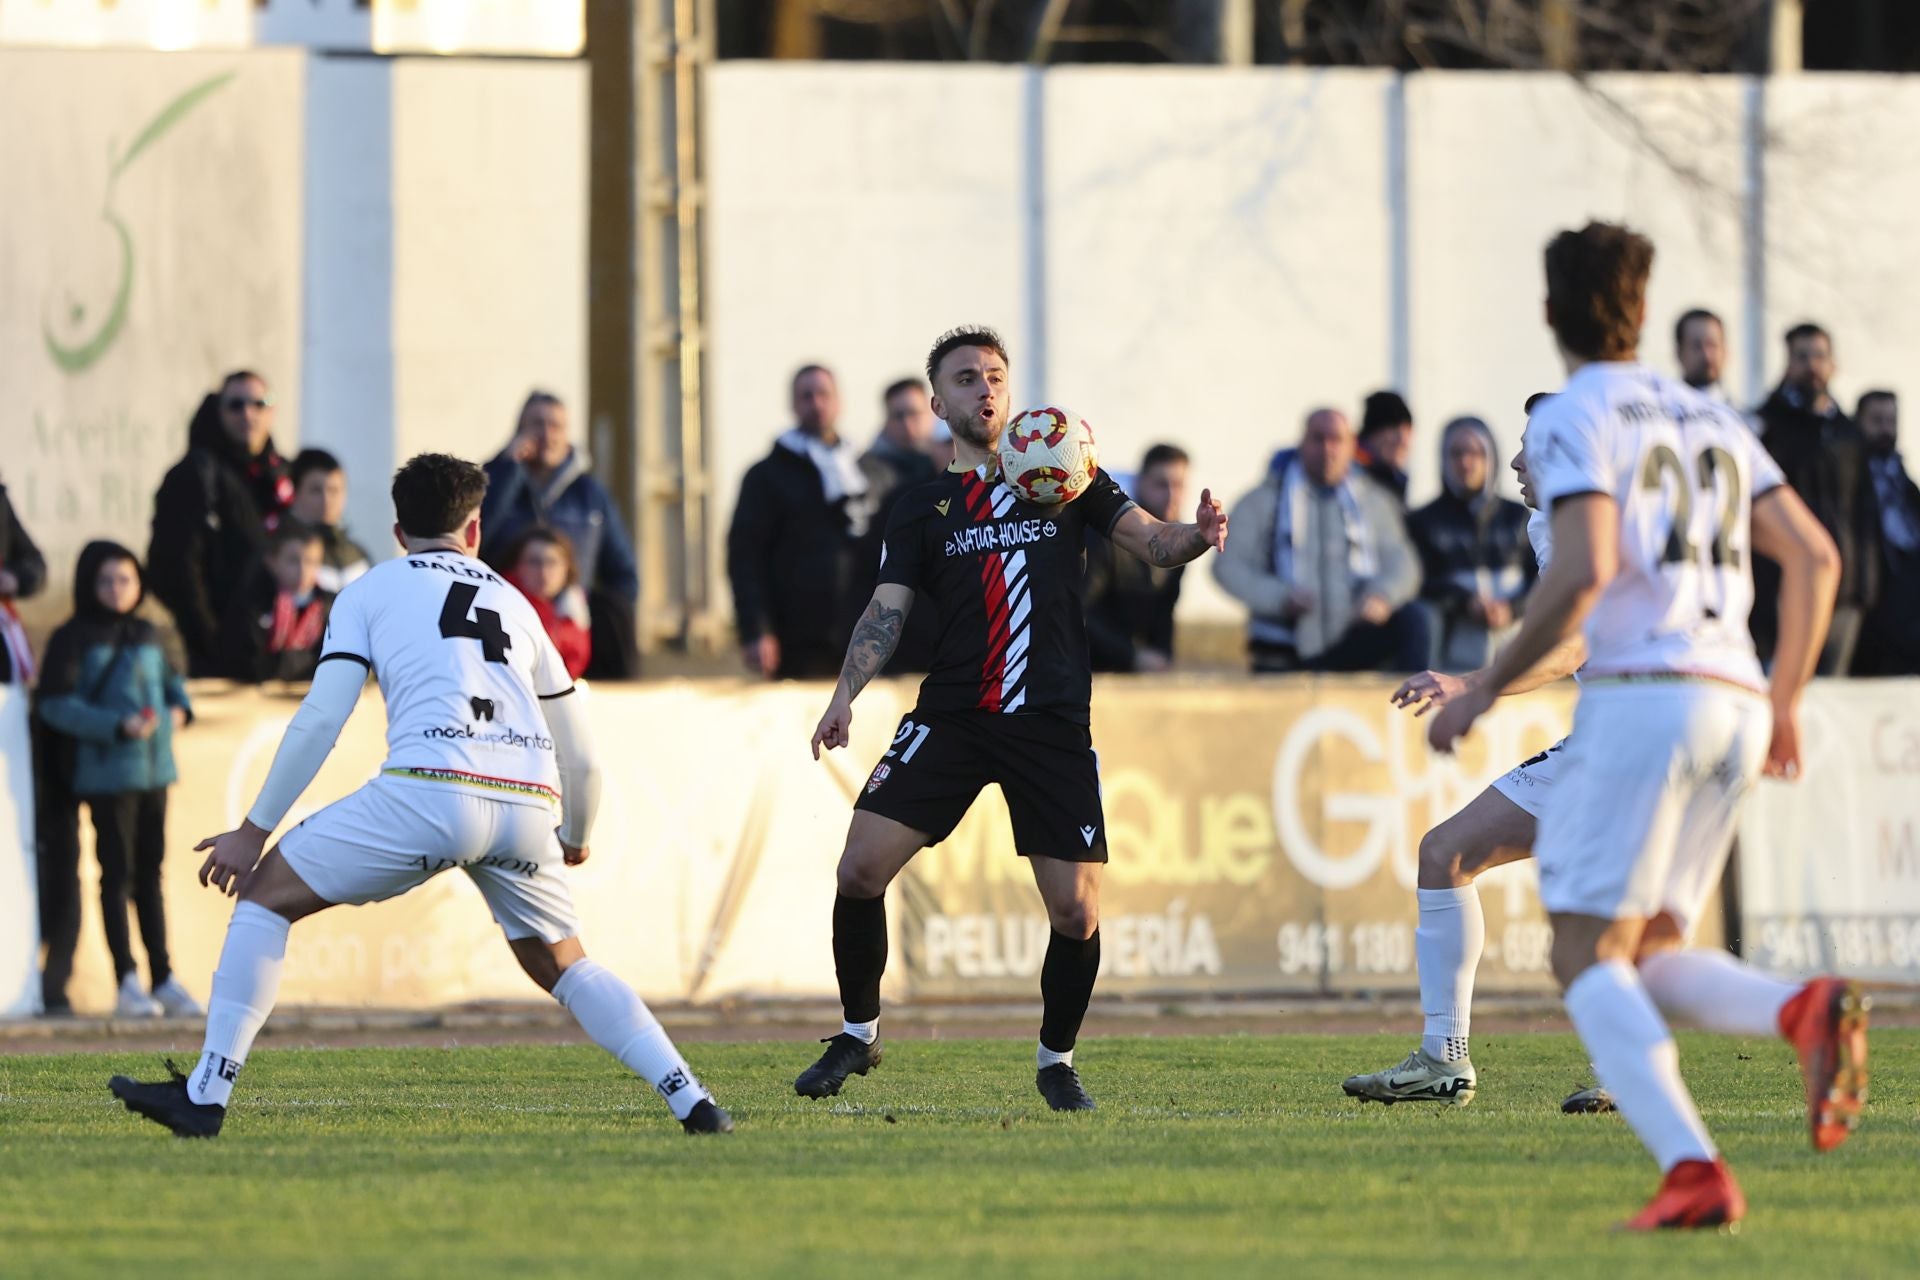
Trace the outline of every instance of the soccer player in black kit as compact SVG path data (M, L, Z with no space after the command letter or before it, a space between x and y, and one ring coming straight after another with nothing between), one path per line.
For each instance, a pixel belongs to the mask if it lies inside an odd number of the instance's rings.
M848 744L853 701L890 658L911 607L937 608L941 628L934 661L918 698L858 798L838 872L833 945L845 1023L818 1061L796 1079L796 1092L814 1098L836 1095L850 1074L864 1075L880 1062L880 986L889 948L884 898L888 885L920 849L947 838L985 784L998 783L1006 797L1018 852L1029 860L1053 929L1040 976L1044 1009L1039 1039L1037 1087L1054 1111L1094 1109L1071 1058L1099 965L1099 885L1107 852L1097 766L1089 731L1091 673L1082 607L1086 528L1157 567L1181 565L1225 544L1228 517L1209 492L1202 495L1195 524L1162 523L1137 507L1104 472L1071 504L1043 505L1023 501L999 478L998 445L1008 422L1009 360L1002 340L989 328L961 328L941 335L926 360L935 411L952 429L956 459L947 474L902 496L888 519L878 585L852 638L839 683L811 741L814 754Z

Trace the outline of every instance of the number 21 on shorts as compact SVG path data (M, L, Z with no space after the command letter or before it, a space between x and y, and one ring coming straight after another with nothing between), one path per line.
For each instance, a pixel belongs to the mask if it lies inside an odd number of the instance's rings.
M909 763L931 733L931 726L923 723L919 724L909 718L903 720L893 740L892 746L885 754L885 759L892 759L897 756L901 763Z

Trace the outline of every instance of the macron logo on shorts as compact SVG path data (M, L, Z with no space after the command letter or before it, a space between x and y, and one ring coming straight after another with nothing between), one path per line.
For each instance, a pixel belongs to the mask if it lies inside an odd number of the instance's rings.
M1098 832L1098 827L1091 825L1079 827L1079 831L1087 847L1090 848Z

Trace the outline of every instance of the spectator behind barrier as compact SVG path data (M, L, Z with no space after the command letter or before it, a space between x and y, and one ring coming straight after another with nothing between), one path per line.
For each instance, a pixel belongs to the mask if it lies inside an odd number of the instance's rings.
M1817 666L1818 675L1848 675L1865 613L1876 601L1881 573L1881 522L1863 434L1831 396L1828 386L1836 368L1831 337L1818 325L1803 322L1785 333L1788 365L1782 382L1758 411L1764 444L1779 465L1787 481L1831 534L1841 555L1842 571L1831 627ZM1756 601L1750 626L1762 658L1770 662L1776 634L1778 569L1771 561L1756 555L1754 565Z
M1892 391L1876 390L1862 395L1855 416L1864 438L1879 511L1884 573L1879 598L1867 616L1853 669L1856 674L1887 676L1920 674L1920 489L1909 475L1898 450L1898 400Z
M110 542L92 542L83 549L75 572L73 617L54 631L47 646L38 712L50 731L68 741L59 763L67 790L88 802L101 872L102 919L118 982L117 1016L198 1015L200 1006L171 975L161 881L168 788L177 780L171 737L191 719L191 706L182 677L169 663L154 624L133 614L144 593L140 567L130 550ZM56 889L42 924L47 951L42 984L46 1010L55 1013L68 1009L66 991L79 930L78 833L69 845L48 851L57 863L45 876ZM129 880L147 959L151 991L139 981L128 925Z
M1110 541L1089 531L1086 552L1085 620L1094 671L1161 672L1173 664L1174 616L1185 566L1159 569L1132 555L1115 555ZM1152 445L1142 461L1130 495L1149 514L1162 521L1177 521L1184 507L1189 461L1187 453L1173 444Z
M859 460L868 484L869 518L867 532L854 554L861 583L849 592L849 602L865 603L877 584L884 531L895 504L909 491L936 478L946 464L935 461L935 429L943 426L933 414L927 385L918 378L905 378L890 385L883 394L884 422L873 444ZM936 609L910 610L897 647L882 673L892 675L925 673L933 662L941 625Z
M348 497L346 472L335 456L321 449L305 449L292 462L290 472L295 495L287 515L294 521L316 532L322 540L323 553L317 585L333 596L371 568L369 553L348 535L342 523Z
M46 583L46 566L44 558L18 518L4 485L0 483L0 684L32 685L35 672L32 650L15 608L15 601L36 595Z
M598 679L630 679L638 673L635 628L639 586L635 554L621 516L608 490L591 472L588 456L571 442L566 407L556 395L537 389L524 401L510 445L485 466L489 486L482 508L482 557L504 572L504 549L529 528L542 526L564 532L571 544L579 580L587 594L592 636L592 663L586 674Z
M149 552L153 593L171 613L188 658L190 676L218 675L220 626L229 602L257 560L268 520L279 516L292 501L293 487L284 462L272 444L273 407L264 378L241 370L226 376L219 391L203 399L190 424L187 456L167 473L156 495Z
M1406 510L1413 431L1412 414L1406 402L1397 392L1382 389L1365 398L1355 465L1394 497L1403 514Z
M1719 315L1704 308L1694 308L1682 313L1675 326L1676 358L1683 380L1696 390L1721 403L1732 403L1722 386L1726 351L1724 327Z
M579 679L590 664L591 648L590 618L584 589L580 586L572 546L564 534L542 525L522 531L503 551L501 561L503 574L528 598L571 676Z
M1431 631L1424 612L1412 604L1420 586L1418 559L1406 535L1399 505L1388 490L1354 469L1355 439L1345 414L1325 407L1309 414L1301 444L1275 456L1266 481L1235 506L1236 534L1214 566L1219 585L1249 607L1250 656L1254 672L1383 670L1409 673L1425 668Z
M750 468L743 479L728 537L728 568L743 659L748 671L767 679L831 678L840 671L857 609L866 604L856 595L867 578L854 562L871 521L870 485L853 448L836 431L840 405L835 375L823 366L809 365L794 373L791 388L795 426L780 436L768 456Z
M1446 424L1441 439L1443 495L1411 515L1407 526L1422 563L1422 598L1433 611L1437 630L1434 669L1450 672L1472 671L1488 664L1496 647L1510 632L1538 572L1527 531L1528 512L1524 505L1498 495L1500 464L1495 437L1485 422L1477 417L1461 417Z
M320 656L333 595L317 586L325 545L320 532L289 521L269 536L262 560L229 605L222 632L222 674L239 682L255 684L270 680L302 682L310 681Z

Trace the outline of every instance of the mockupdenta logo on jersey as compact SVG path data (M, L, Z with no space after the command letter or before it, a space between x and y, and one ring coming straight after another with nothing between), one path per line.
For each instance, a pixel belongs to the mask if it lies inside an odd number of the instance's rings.
M1052 520L1026 519L963 528L948 538L945 549L946 556L968 555L984 551L1001 551L1034 544L1057 536L1060 527Z
M484 745L551 751L555 748L553 740L544 734L524 734L509 728L490 729L483 733L470 724L459 726L434 726L423 731L423 737L432 740L462 740Z

